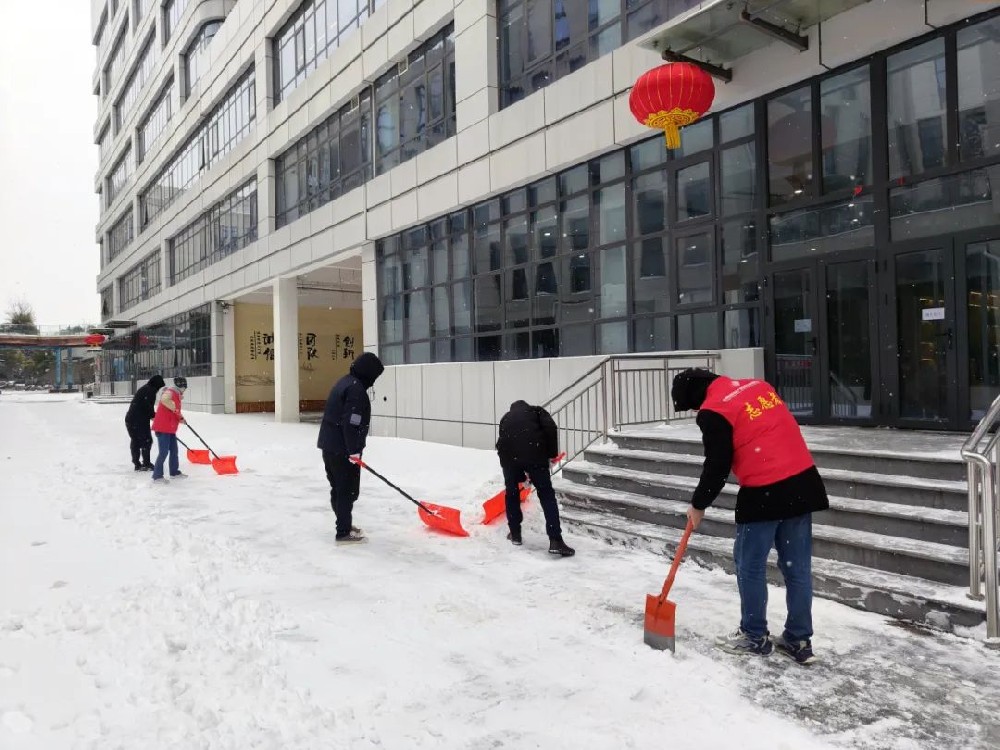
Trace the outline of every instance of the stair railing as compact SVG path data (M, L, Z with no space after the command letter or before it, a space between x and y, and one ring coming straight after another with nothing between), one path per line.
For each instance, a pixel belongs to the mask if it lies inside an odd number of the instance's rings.
M961 455L966 464L968 476L969 534L969 564L970 568L969 599L985 600L987 625L987 646L1000 649L1000 591L998 585L997 554L1000 501L997 496L1000 486L1000 395L993 402L972 433L962 446Z
M695 367L713 369L721 356L716 351L688 351L663 354L628 354L608 356L578 378L544 404L559 428L560 449L566 452L566 461L572 461L598 440L607 440L609 433L625 426L657 425L680 419L694 417L692 412L679 413L673 407L670 393L673 377L684 369Z

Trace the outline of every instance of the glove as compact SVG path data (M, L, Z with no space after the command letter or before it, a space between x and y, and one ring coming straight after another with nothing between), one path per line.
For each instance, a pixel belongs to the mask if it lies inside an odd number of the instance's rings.
M354 464L361 465L362 461L361 453L359 453L349 455L349 461Z

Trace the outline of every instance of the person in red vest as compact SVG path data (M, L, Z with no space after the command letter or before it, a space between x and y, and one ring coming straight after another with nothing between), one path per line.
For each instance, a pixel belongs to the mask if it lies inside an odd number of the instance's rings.
M186 378L178 376L173 379L173 387L166 387L161 391L152 425L152 429L157 438L158 454L154 466L152 477L153 481L164 481L164 463L169 457L168 466L171 478L181 478L186 476L179 471L179 462L177 432L180 424L185 422L182 413L182 397L187 388Z
M795 419L773 386L762 380L735 380L701 369L688 369L674 377L671 394L674 406L679 411L698 410L696 422L702 431L705 459L700 480L694 492L687 516L697 530L709 505L718 497L732 471L740 485L736 503L734 557L741 604L741 621L738 630L717 640L717 645L730 653L768 655L775 648L803 665L813 662L812 637L812 513L829 508L825 487ZM777 549L778 565L786 585L787 616L782 636L771 640L767 627L767 559L771 548Z

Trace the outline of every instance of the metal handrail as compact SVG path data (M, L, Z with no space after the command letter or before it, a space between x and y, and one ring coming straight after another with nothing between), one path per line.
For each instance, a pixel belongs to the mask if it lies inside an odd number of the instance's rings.
M985 598L981 587L985 586L987 629L986 645L1000 649L1000 594L997 569L998 523L997 513L1000 506L997 495L1000 466L1000 432L995 432L987 441L985 447L980 446L990 429L1000 423L1000 396L997 396L961 449L961 455L967 466L969 518L969 562L970 574L969 597L978 600Z
M628 425L665 423L676 417L669 396L671 373L695 365L710 367L721 356L710 349L652 354L625 354L606 357L544 403L543 408L550 411L560 431L560 444L566 452L566 462L572 461L598 440L607 440L610 431ZM645 361L663 363L653 367L628 367Z

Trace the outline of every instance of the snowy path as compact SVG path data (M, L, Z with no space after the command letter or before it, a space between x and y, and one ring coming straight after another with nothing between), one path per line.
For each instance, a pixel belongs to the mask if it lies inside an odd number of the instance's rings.
M499 475L493 454L398 440L373 440L365 458L420 497L461 508L472 539L453 539L426 533L407 501L365 475L355 521L373 537L364 547L333 548L333 523L313 425L276 425L265 416L190 416L221 453L237 452L242 474L217 478L208 467L183 466L191 478L159 488L129 470L122 406L99 406L57 396L0 396L0 748L150 749L159 748L652 748L872 748L990 748L1000 746L1000 659L972 640L912 632L823 600L816 605L817 646L827 663L803 670L782 659L742 661L711 649L711 636L732 628L739 608L733 578L685 565L674 590L679 612L678 655L655 652L641 644L644 594L657 590L667 567L661 558L567 538L579 551L572 561L547 556L536 504L528 510L525 548L511 549L501 526L477 527L479 503L496 489ZM783 617L780 591L771 602L773 630Z

